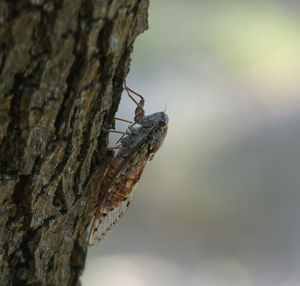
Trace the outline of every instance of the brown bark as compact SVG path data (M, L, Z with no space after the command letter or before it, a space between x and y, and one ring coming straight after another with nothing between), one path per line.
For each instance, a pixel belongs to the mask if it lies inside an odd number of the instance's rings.
M78 285L80 275L84 266L87 249L87 228L91 220L98 196L101 179L111 155L106 150L108 134L104 130L111 125L120 100L123 80L128 73L132 46L136 36L147 28L147 18L148 0L67 0L63 1L27 0L12 1L0 1L0 212L0 285Z

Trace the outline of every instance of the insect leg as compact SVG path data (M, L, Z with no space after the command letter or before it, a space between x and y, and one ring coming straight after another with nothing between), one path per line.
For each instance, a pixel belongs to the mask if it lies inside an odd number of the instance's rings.
M134 122L127 120L115 117L114 119L117 120L127 123L131 124Z
M141 95L128 87L127 88L126 81L124 81L124 87L128 95L133 101L136 105L142 108L144 107L144 103L145 101L142 95ZM138 103L130 93L130 92L134 94L140 98L140 102Z
M136 110L135 111L135 115L134 119L135 123L136 123L140 122L143 117L145 113L143 107L144 109L144 105L145 101L142 95L141 95L127 87L126 82L125 80L124 83L124 87L128 95L134 102L137 106ZM140 97L140 102L138 103L130 93L130 92L134 94L139 97Z
M123 139L125 135L128 135L128 133L124 132L124 134L120 137L116 143L117 144ZM129 131L131 127L132 127L137 123L135 122L130 126Z
M114 147L111 147L105 149L108 150L121 149L123 146L123 144L120 144Z
M123 134L122 135L118 140L116 143L117 144L120 142L125 135L129 135L125 132L118 132L120 131L116 132L116 130L115 133ZM115 120L117 120L131 124L133 124L132 126L134 125L132 121L127 120L115 117ZM110 132L114 132L115 131L110 131Z
M124 135L128 135L126 132L114 130L108 130L108 132L121 134Z
M126 122L131 123L131 127L135 125L136 123L140 122L144 115L144 108L143 110L145 100L144 100L143 96L139 94L131 89L127 87L126 82L124 79L124 87L128 95L133 101L137 106L136 110L135 111L134 123L132 124L132 122L122 119L118 118L115 118L115 119ZM134 94L139 97L140 97L140 102L138 103L130 93L130 92ZM125 134L124 133L116 143L117 144L121 141Z

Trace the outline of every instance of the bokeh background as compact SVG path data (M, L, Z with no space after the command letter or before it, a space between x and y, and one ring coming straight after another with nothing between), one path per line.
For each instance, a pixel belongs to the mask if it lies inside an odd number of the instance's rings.
M89 250L85 272L82 278L82 286L107 285L137 286L168 285L221 285L274 285L293 286L300 285L300 81L300 2L283 0L261 1L151 0L149 15L149 30L137 38L132 57L131 71L127 79L128 86L144 95L146 99L145 109L148 114L165 109L170 118L168 135L164 145L153 161L148 163L136 192L135 200L126 215L112 233L97 246ZM132 120L135 105L124 93L118 116ZM126 124L120 124L118 130L126 130Z

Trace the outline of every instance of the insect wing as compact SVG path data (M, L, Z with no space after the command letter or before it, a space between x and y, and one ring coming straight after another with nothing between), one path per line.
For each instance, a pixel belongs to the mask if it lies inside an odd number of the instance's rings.
M124 160L116 170L113 175L110 182L107 186L103 191L101 189L102 195L101 203L98 207L96 213L92 222L89 238L89 245L91 246L95 245L102 240L105 235L117 224L120 219L124 214L128 208L134 196L134 188L140 177L147 162L148 158L146 154L146 150L143 145L145 138L143 138ZM109 195L116 193L123 187L132 179L136 182L131 188L131 190L127 198L124 199L119 206L117 206L112 210L106 213L103 211ZM142 148L145 152L137 152L137 150L141 151Z
M93 226L89 240L89 245L91 246L95 245L102 240L105 236L107 234L111 231L113 227L117 224L124 214L133 200L135 191L133 190L130 194L127 199L123 201L119 207L117 207L112 211L106 214L104 214L97 218L95 217L93 222Z

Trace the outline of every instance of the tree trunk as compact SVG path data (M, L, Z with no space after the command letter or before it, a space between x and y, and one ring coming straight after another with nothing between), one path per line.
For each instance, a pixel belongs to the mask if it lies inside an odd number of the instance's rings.
M24 0L14 1L0 1L0 211L0 285L79 285L79 277L84 267L88 241L88 227L98 202L99 186L107 165L112 155L106 149L108 142L107 130L112 125L123 88L123 82L129 70L130 55L135 37L147 28L147 18L148 0Z

